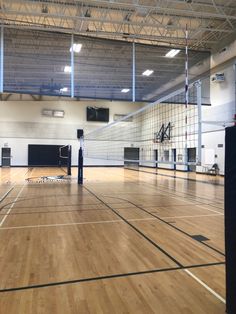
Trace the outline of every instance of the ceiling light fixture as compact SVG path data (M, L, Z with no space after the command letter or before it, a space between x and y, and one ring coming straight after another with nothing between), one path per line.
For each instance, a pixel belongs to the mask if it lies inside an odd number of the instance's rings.
M64 72L67 73L71 73L71 66L65 66L64 68Z
M120 91L123 93L128 93L130 90L131 89L125 88Z
M176 56L180 51L180 49L171 49L168 53L167 52L165 56L169 58L172 58Z
M64 87L60 89L60 91L61 93L69 91L68 90L68 88L66 87Z
M70 49L70 53L72 51L72 47L73 47L73 51L77 53L79 53L81 51L82 45L83 44L75 44L77 43L73 44L73 45Z
M141 74L144 76L149 76L155 71L151 70L148 69Z

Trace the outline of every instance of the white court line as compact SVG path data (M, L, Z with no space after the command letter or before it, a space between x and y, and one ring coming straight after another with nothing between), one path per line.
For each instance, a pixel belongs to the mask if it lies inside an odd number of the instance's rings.
M110 223L123 222L123 220L119 219L115 220L103 221L85 222L72 223L56 224L51 224L33 225L20 226L10 227L4 227L0 228L0 230L4 230L19 229L32 228L49 227L69 226L76 225L96 224Z
M141 218L127 219L127 221L132 221L130 222L135 221L140 221L153 220L157 220L157 218L155 217L152 217L148 218Z
M3 217L3 218L0 223L0 227L2 227L3 224L6 219L10 213L15 203L18 199L24 188L26 184L27 183L24 183L21 189L17 195L15 199L11 205L7 212ZM14 189L14 187L16 184L16 182L13 187Z
M121 218L116 220L97 221L82 222L72 223L54 224L28 225L22 226L8 227L4 227L0 228L0 230L17 229L31 228L48 227L53 227L66 226L77 225L96 224L109 223L122 222ZM151 217L149 218L141 218L127 219L127 221L131 222L140 221L144 221L155 220L158 218ZM208 216L219 216L217 215L203 215L203 217ZM180 218L178 217L166 217L167 218L172 218L170 219L176 218ZM9 212L4 216L4 217L9 215ZM189 217L193 218L195 217L191 216ZM165 218L165 217L161 217L161 218ZM1 223L0 225L1 227Z
M20 226L8 227L4 227L0 228L0 230L22 229L27 228L32 228L49 227L53 227L66 226L79 225L94 224L113 223L119 222L123 222L123 220L122 219L118 219L116 220L98 221L81 222L75 223L70 223L56 224L52 224L30 225ZM127 221L137 221L152 220L156 220L156 218L138 218L136 219L127 219ZM6 216L8 215L10 214L6 214Z
M212 212L218 213L222 214L220 212L215 210L211 209L208 208L203 205L204 206L200 205L195 205L198 207L200 207Z
M185 272L200 284L212 294L222 302L225 304L226 304L226 300L222 297L216 292L212 289L196 276L188 270L186 269L184 269Z
M219 213L217 214L212 214L200 215L184 216L167 217L161 217L159 218L166 219L171 219L186 218L191 218L206 217L211 217L218 216L222 216L225 214ZM155 214L154 212L153 214Z

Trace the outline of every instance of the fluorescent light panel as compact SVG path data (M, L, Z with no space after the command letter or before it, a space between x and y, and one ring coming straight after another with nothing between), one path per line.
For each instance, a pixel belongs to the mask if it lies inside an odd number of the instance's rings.
M60 89L60 92L67 92L68 90L68 88L66 87L64 87Z
M123 93L128 93L130 90L131 89L125 88L120 91Z
M171 49L168 53L167 52L165 56L169 58L172 58L176 56L180 51L179 49Z
M62 118L64 117L65 112L62 110L54 110L53 113L53 117Z
M70 51L71 53L72 49L73 46L73 51L77 53L79 53L81 51L82 45L83 44L78 44L74 43L72 47L71 46Z
M64 72L67 73L71 73L71 66L65 66L64 68Z
M144 76L149 76L155 71L151 70L148 69L141 74Z
M41 113L42 113L43 116L53 116L53 110L49 109L43 109Z

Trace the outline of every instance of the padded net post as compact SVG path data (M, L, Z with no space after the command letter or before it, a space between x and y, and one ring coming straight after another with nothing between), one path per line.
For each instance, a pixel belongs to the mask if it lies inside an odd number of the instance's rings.
M71 158L72 150L71 145L64 145L59 148L59 152L60 164L61 168L66 174L70 176L71 174Z
M71 158L72 152L71 145L69 145L68 148L68 156L67 171L67 175L69 175L70 177L71 173Z
M80 147L79 151L78 162L78 184L82 185L83 183L83 151L81 147Z
M236 192L236 145L235 147L236 139L236 126L226 128L225 147L225 238L226 260L226 312L229 314L236 314L236 297L235 295L236 289L236 232L235 234L236 226Z
M77 138L78 138L80 142L80 146L78 154L78 184L82 185L83 183L83 148L84 138L84 134L83 129L78 129L77 132Z

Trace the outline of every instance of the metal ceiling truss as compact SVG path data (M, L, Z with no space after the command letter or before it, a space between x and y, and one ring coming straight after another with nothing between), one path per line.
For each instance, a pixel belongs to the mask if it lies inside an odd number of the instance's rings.
M185 29L187 24L189 33L189 46L192 48L205 49L211 49L228 36L236 33L236 2L232 0L137 0L118 1L112 0L107 1L93 0L82 1L74 0L0 0L0 17L3 24L20 27L63 32L114 39L166 45L181 46L185 45Z
M73 35L34 30L11 29L7 26L2 28L4 32L1 37L4 49L0 50L4 57L0 63L1 67L0 73L5 73L0 80L1 85L0 92L33 94L71 97L111 99L148 101L156 96L156 89L170 83L176 84L175 79L183 75L185 68L185 49L181 50L176 57L172 59L166 58L166 53L170 51L170 47L146 45L138 43L134 44L111 40L106 40L99 38L93 38L77 35ZM198 68L205 59L209 59L209 52L189 50L189 78L192 79L198 75L193 66ZM73 43L79 43L83 46L79 54L75 53L72 60L70 48ZM144 76L143 72L148 69L153 69L153 74L149 77ZM71 74L65 71L66 66L71 68ZM127 93L122 92L122 89L128 89Z

